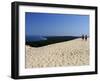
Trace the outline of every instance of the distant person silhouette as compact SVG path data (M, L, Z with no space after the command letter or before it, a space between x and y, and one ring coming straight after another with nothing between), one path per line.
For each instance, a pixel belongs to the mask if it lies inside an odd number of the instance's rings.
M84 35L82 35L82 40L84 40Z
M87 35L85 35L85 40L87 40Z

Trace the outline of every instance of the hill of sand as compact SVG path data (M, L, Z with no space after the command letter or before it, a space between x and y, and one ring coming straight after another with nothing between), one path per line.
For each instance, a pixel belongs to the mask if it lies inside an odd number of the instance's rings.
M25 66L27 68L34 68L38 67L36 68L43 67L55 67L70 66L75 66L88 65L89 63L89 39L86 41L79 38L78 39L67 41L59 43L57 43L41 47L35 48L37 47L31 47L27 45L26 44L26 48L25 63L26 63Z

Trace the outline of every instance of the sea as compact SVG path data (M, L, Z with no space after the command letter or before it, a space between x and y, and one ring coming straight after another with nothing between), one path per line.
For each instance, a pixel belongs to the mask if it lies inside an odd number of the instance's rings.
M30 42L41 41L53 39L60 40L71 40L76 38L80 38L77 36L26 36L26 42Z

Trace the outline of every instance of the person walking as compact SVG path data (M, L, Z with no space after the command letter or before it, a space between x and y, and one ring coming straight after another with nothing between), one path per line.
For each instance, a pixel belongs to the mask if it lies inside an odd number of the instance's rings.
M82 40L84 40L84 35L82 35Z
M87 35L85 35L85 39L87 42Z

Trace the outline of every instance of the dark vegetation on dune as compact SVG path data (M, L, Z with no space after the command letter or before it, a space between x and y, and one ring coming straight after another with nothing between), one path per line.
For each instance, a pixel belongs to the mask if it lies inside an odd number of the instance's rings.
M77 38L81 38L80 37L70 36L45 36L46 40L32 41L27 41L27 38L26 41L26 45L29 45L33 47L40 47L52 44L66 41L72 40Z

